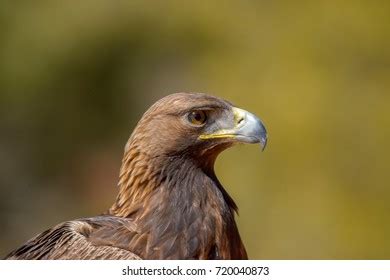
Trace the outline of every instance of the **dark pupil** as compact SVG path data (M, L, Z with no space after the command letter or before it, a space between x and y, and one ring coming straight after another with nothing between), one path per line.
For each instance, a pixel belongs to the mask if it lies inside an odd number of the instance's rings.
M203 119L201 114L199 113L194 113L194 119L199 122L203 120L201 119Z

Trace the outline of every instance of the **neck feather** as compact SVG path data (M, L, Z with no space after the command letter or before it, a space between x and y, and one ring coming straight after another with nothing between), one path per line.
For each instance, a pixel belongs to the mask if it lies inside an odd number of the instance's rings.
M110 214L133 219L139 227L140 234L147 238L147 248L143 251L138 252L142 257L147 258L175 259L192 258L208 259L212 258L233 259L239 259L246 258L246 253L241 241L234 218L234 213L237 209L234 202L219 182L215 175L212 164L207 168L197 165L195 161L183 156L169 157L152 157L134 147L127 152L122 165L119 184L120 190L116 201L109 211Z

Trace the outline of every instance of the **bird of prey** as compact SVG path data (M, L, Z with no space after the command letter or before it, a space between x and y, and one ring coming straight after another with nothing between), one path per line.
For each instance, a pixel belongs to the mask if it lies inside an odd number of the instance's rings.
M247 259L247 253L241 240L235 220L236 205L217 178L214 171L214 163L219 153L237 143L260 143L264 149L267 141L266 129L259 118L244 110L233 106L230 102L209 95L198 93L176 93L167 96L158 101L143 115L126 144L120 174L118 195L112 207L102 215L64 222L39 234L6 256L7 259Z

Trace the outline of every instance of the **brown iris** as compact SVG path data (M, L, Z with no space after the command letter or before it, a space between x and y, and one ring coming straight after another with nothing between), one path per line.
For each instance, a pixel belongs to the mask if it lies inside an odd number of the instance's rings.
M207 116L205 112L201 110L197 110L189 113L188 118L191 124L201 126L199 125L203 125L206 122L207 118Z

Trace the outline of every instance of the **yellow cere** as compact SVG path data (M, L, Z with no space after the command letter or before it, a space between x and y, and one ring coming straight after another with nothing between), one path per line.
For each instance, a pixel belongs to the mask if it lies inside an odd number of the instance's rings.
M235 124L237 125L239 121L240 120L244 118L245 116L245 111L239 108L233 107L234 119Z
M234 138L237 136L234 134L232 134L232 130L229 130L223 129L221 130L211 134L204 134L199 136L199 139L203 140L219 138ZM235 125L237 125L240 119L241 119L245 117L245 111L239 108L233 107L232 109L234 116L234 121Z

